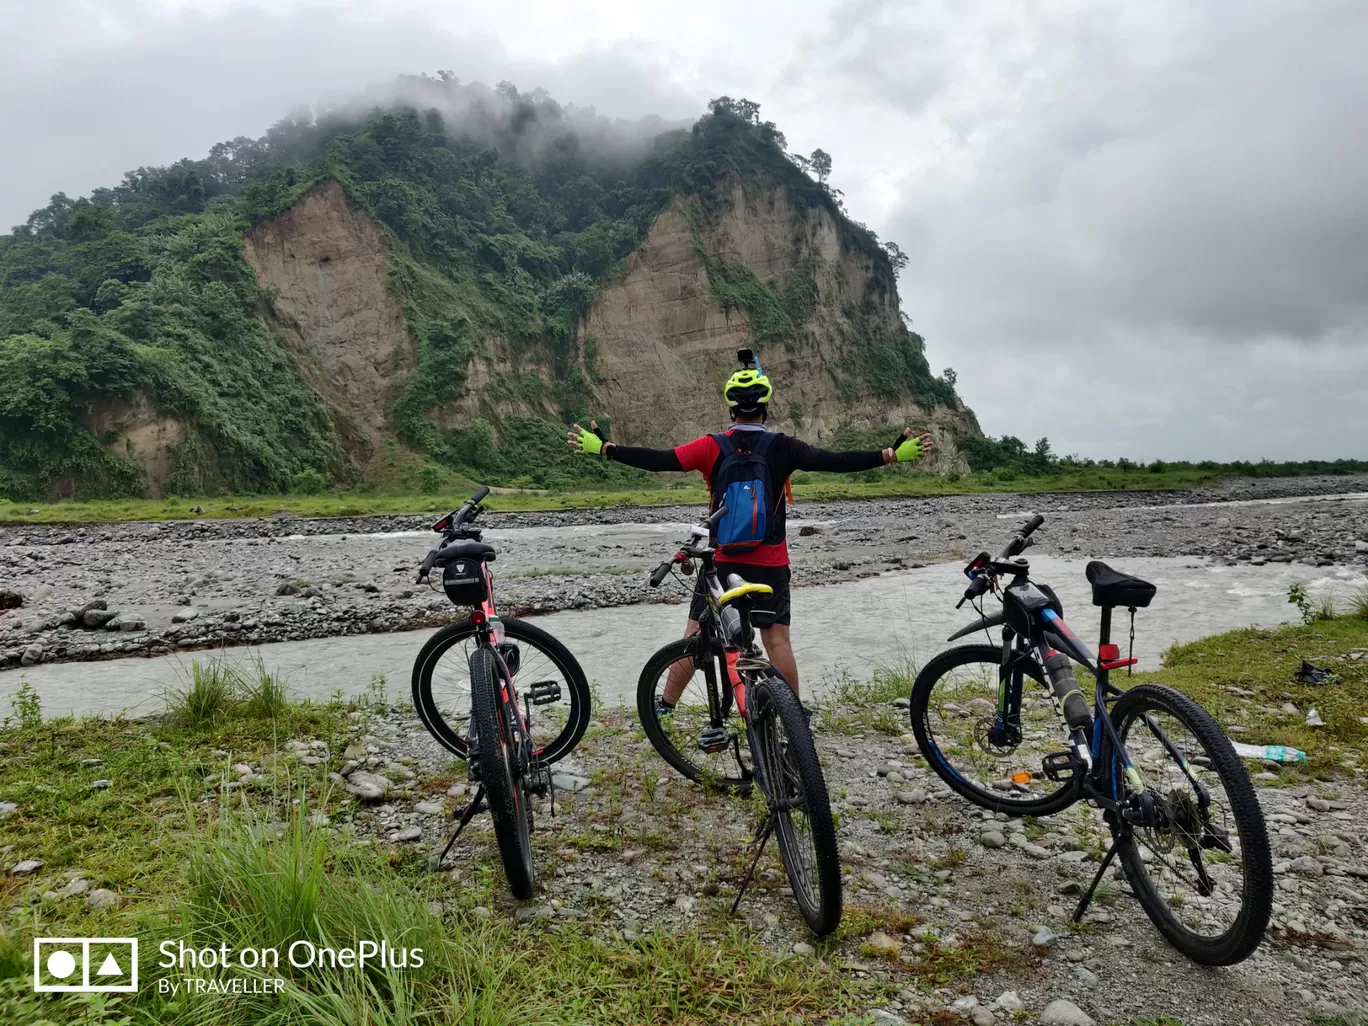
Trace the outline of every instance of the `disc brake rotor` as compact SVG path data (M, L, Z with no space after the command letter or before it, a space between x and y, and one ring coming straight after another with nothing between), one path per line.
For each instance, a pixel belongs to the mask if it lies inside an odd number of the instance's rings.
M994 717L983 717L975 722L974 737L976 745L984 751L998 757L1005 757L1015 752L1022 740L1019 730L1009 726L1003 727L1001 731L1004 743L995 743L992 735L998 731L998 720Z

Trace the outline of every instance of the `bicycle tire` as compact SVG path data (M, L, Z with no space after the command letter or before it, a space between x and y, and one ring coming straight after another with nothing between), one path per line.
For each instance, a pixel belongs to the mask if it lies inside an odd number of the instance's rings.
M783 677L771 674L750 685L749 717L755 751L763 752L763 782L775 820L774 832L794 898L809 928L819 937L832 933L840 923L843 902L840 860L829 796L813 739L796 695ZM784 807L792 787L784 787L782 795L775 796L780 769L786 784L799 784L806 826L795 823L792 809ZM810 873L804 858L804 833L811 841L814 873ZM787 744L772 732L777 718Z
M1119 845L1118 854L1128 882L1154 925L1174 947L1198 964L1217 966L1233 965L1247 958L1260 944L1270 919L1274 891L1271 849L1264 818L1250 778L1227 736L1208 711L1186 695L1166 685L1144 684L1131 689L1115 703L1110 714L1123 740L1142 714L1152 710L1166 713L1184 724L1204 750L1205 759L1218 778L1229 801L1228 815L1235 825L1243 871L1240 911L1228 929L1210 938L1188 928L1173 911L1184 907L1164 898L1145 866L1140 843L1134 832ZM1111 765L1115 750L1107 734L1100 752L1105 765ZM1132 759L1137 755L1127 743Z
M640 676L637 695L638 716L646 736L659 755L673 768L689 780L729 793L745 795L749 793L753 782L748 773L716 773L712 768L698 764L681 750L657 717L655 686L674 664L686 659L697 660L704 641L695 635L666 644L648 660ZM714 643L708 658L713 658L722 651L720 644Z
M554 763L572 751L582 738L590 720L590 691L583 669L566 647L551 635L532 624L515 618L502 620L506 639L538 648L564 678L569 690L569 714L561 732L536 753L544 764ZM415 660L411 679L412 699L416 713L427 729L442 746L463 760L467 758L466 729L448 722L442 714L433 687L433 674L442 657L452 648L475 637L478 629L471 620L467 619L441 628L425 644Z
M494 651L481 645L470 656L472 715L478 746L479 775L493 822L497 845L511 891L518 900L531 897L534 887L530 834L530 815L526 795L521 783L522 773L516 762L515 741L507 720L498 679L501 669Z
M1076 773L1055 790L1039 798L1011 798L1010 793L983 786L957 772L952 760L936 742L935 709L933 699L936 687L953 671L964 666L981 665L994 682L1002 661L1001 648L992 645L978 644L953 647L939 654L924 666L914 682L909 710L913 729L919 748L932 769L953 791L976 805L994 812L1003 811L1015 816L1041 816L1056 813L1076 802L1081 795L1082 774ZM1043 694L1048 695L1042 671L1036 662L1022 662L1023 673L1040 686ZM1049 714L1058 734L1057 750L1062 750L1066 741L1052 706ZM1031 772L1040 770L1038 764Z

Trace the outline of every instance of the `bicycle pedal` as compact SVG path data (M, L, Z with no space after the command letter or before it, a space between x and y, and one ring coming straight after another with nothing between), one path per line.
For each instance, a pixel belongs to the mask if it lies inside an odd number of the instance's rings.
M1079 773L1086 771L1086 766L1071 752L1062 752L1052 753L1044 757L1042 761L1042 769L1048 779L1055 782L1064 782Z
M725 750L730 742L730 735L723 727L708 727L699 732L698 746L704 753L713 754Z
M551 704L559 701L563 695L560 685L556 680L534 682L525 692L531 704L539 706Z

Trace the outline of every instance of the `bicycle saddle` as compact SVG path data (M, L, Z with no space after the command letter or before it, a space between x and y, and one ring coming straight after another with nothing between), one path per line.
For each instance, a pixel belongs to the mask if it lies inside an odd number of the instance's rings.
M1117 571L1100 561L1092 561L1087 564L1085 571L1087 579L1092 585L1094 605L1102 607L1147 607L1157 591L1157 586L1140 578Z
M485 562L493 562L496 558L496 549L491 545L482 541L466 540L457 540L447 544L440 549L436 561L436 565L444 565L455 560L464 559Z

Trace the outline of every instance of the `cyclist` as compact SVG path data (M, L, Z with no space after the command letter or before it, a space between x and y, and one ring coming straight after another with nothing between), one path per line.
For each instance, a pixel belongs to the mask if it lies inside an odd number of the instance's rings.
M578 453L598 456L649 471L699 471L709 482L714 510L722 499L714 476L725 461L721 443L729 444L739 452L762 451L770 480L763 494L778 498L767 511L767 530L762 542L742 551L729 552L715 564L722 580L735 573L748 582L769 585L774 591L757 602L756 610L774 613L774 624L759 631L770 661L798 693L799 678L790 638L790 566L786 540L784 499L790 476L797 471L853 472L918 459L933 448L928 432L914 437L908 427L892 446L883 450L838 452L820 449L790 435L770 432L765 425L773 386L748 349L737 354L744 366L724 384L723 395L733 423L722 435L706 435L673 449L631 447L605 441L593 421L588 431L576 423L568 434L570 446ZM688 673L682 673L677 681L672 673L665 689L662 711L669 711L687 683ZM696 634L705 604L703 596L694 594L685 636Z

